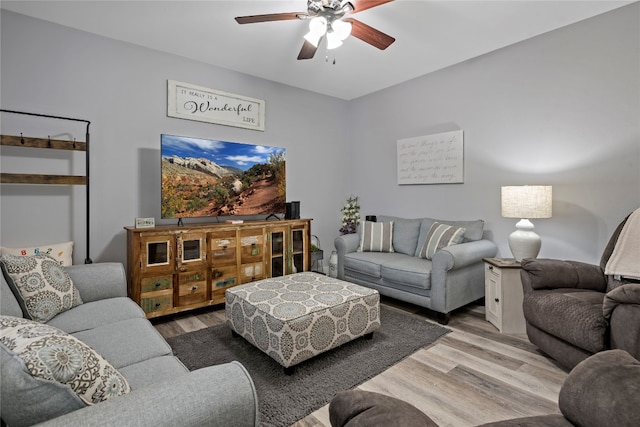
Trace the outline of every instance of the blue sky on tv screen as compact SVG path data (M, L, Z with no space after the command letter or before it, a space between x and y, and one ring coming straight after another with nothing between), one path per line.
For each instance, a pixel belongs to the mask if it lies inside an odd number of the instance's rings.
M196 158L205 158L210 160L221 166L230 166L238 168L244 171L250 168L256 164L262 164L267 163L271 154L278 152L285 152L285 148L232 142L178 136L161 134L161 157L168 157L177 156L183 158L189 157Z

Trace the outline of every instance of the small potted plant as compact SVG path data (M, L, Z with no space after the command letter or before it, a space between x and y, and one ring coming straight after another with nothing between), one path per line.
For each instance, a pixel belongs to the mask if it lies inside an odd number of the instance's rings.
M341 210L342 214L342 226L339 231L343 235L356 233L357 227L360 222L360 207L358 203L358 197L353 195L347 199L347 203L345 205Z

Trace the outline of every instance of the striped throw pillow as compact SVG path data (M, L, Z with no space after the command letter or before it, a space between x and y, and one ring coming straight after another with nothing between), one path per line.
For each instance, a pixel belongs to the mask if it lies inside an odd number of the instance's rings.
M456 227L444 224L438 222L434 222L429 231L419 254L420 258L432 259L433 255L439 250L445 247L457 244L462 241L466 228Z
M393 241L393 222L378 222L364 221L361 225L361 238L358 252L394 252L392 241Z

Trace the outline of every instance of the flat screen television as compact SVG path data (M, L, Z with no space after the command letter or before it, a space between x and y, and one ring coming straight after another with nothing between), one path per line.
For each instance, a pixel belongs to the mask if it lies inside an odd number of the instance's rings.
M286 209L286 148L161 134L161 217L165 219L226 216L253 216L279 214L284 214Z

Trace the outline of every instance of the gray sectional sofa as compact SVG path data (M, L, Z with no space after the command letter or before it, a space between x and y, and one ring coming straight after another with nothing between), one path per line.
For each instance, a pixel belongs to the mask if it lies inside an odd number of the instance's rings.
M357 233L338 236L334 242L338 257L338 278L347 281L376 289L380 294L427 308L440 314L439 319L440 323L448 323L451 311L485 297L483 258L495 257L498 247L492 242L484 238L484 220L458 221L438 220L431 218L408 219L390 216L377 216L377 222L393 222L393 252L368 252L358 251L361 238L361 228ZM439 250L429 259L418 257L431 227L435 222L465 228L461 243L445 247Z
M125 271L120 263L98 263L65 267L79 292L83 303L52 318L47 324L70 334L95 350L125 377L131 389L129 393L87 406L77 398L70 404L61 404L54 394L69 392L56 382L58 389L52 396L50 387L45 399L40 398L36 405L28 404L40 386L49 386L41 378L34 382L29 377L25 380L25 366L7 347L0 343L1 373L0 407L2 420L11 427L22 425L63 426L152 426L167 425L194 426L217 425L256 426L258 421L257 398L253 382L244 367L236 362L204 368L191 372L173 355L170 347L147 319L140 307L127 297ZM4 276L1 274L0 313L4 319L23 318L23 312Z

